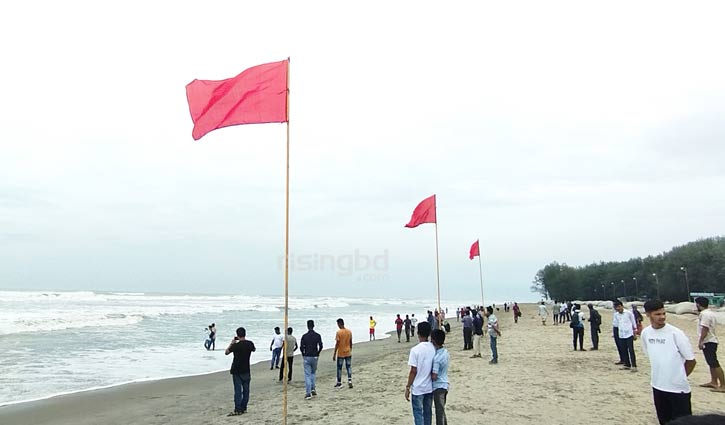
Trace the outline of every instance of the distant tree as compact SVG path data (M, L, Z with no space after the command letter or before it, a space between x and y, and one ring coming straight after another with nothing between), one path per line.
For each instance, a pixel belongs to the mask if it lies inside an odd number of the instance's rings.
M536 273L531 288L532 292L560 300L587 299L610 299L614 297L631 296L654 298L659 291L660 299L674 301L684 301L688 297L684 271L682 267L686 268L691 292L725 292L725 237L714 237L689 243L658 255L631 259L619 262L604 262L577 267L573 267L555 262L546 265ZM657 280L652 274L657 274ZM659 279L659 289L656 283Z

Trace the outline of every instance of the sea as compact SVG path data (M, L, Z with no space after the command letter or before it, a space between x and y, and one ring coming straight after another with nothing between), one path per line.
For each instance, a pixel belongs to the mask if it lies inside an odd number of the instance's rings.
M0 406L47 398L58 395L109 387L127 383L196 375L228 370L232 358L223 354L237 327L244 326L258 350L251 357L253 363L271 360L269 348L275 326L283 327L284 298L280 296L171 294L124 292L67 291L0 291ZM347 327L352 330L354 342L367 341L369 316L373 316L378 323L377 338L384 338L386 332L393 330L395 314L412 314L424 319L426 311L434 308L435 301L375 298L289 297L289 324L298 340L306 330L306 320L313 319L327 349L333 347L337 318L343 318ZM208 351L203 347L207 336L205 328L214 322L217 329L216 351ZM451 310L447 317L455 317L456 302L442 306Z

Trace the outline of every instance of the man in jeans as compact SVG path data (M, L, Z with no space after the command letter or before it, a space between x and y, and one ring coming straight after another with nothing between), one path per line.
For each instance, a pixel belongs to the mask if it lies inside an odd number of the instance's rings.
M270 370L272 370L276 367L278 369L282 353L284 343L284 339L280 332L280 327L274 327L275 334L270 344L270 351L272 351L272 357L270 366Z
M427 322L421 322L418 326L418 335L419 343L411 349L408 363L410 370L404 394L406 401L411 401L414 421L414 425L432 425L432 410L433 396L432 379L431 375L433 363L433 359L435 355L435 347L428 341L431 331L431 325Z
M316 396L316 373L318 362L319 354L323 347L321 336L314 331L314 320L307 320L308 331L301 339L300 350L303 357L303 362L305 378L305 384L306 392L305 399L310 400L312 396Z
M351 365L352 339L352 334L349 329L345 328L343 318L337 319L338 330L336 334L336 343L333 352L333 361L337 361L337 380L335 388L341 388L341 375L343 362L345 363L348 380L348 387L353 388L352 380Z
M432 377L433 398L436 414L436 425L447 425L447 420L445 412L445 407L449 385L448 378L449 353L444 346L446 332L436 329L431 332L431 341L436 349L433 361L431 379Z
M493 313L493 309L491 305L486 308L486 315L488 322L487 327L490 338L490 346L492 353L492 359L488 364L498 364L497 339L501 334L499 327L498 321L496 317Z
M637 323L632 312L624 309L622 302L617 299L614 304L616 320L618 325L618 330L621 347L624 358L624 363L623 370L631 370L633 373L637 371L636 355L634 349L634 340L635 332L637 329Z
M231 416L240 415L246 412L249 399L249 391L251 378L250 369L250 356L256 349L252 341L246 340L246 332L245 328L241 327L236 330L236 336L225 351L225 356L231 353L235 353L230 371L233 378L235 410L228 415Z

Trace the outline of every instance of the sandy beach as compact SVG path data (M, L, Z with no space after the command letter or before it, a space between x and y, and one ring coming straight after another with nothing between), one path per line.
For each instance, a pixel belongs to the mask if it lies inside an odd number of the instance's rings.
M471 351L462 351L462 336L459 324L453 319L447 345L451 355L450 377L451 387L448 397L447 413L450 423L479 420L513 424L571 424L585 422L600 424L657 424L649 384L649 364L636 341L639 372L622 371L614 365L617 355L611 335L611 310L600 309L603 322L599 351L576 352L572 350L570 329L566 323L562 326L542 326L534 305L522 305L523 317L514 325L511 313L497 312L503 333L498 345L500 359L498 365L488 365L490 352L487 342L482 345L483 359L471 359ZM39 401L0 407L0 421L3 425L54 424L58 425L105 424L227 424L232 423L281 424L282 386L277 380L277 370L271 372L267 362L253 366L251 396L248 413L237 417L225 416L233 409L231 377L225 372L199 376L131 384L57 397ZM335 369L331 351L325 349L320 358L317 385L319 395L311 401L304 401L304 382L301 359L295 358L293 380L289 387L288 424L366 424L373 423L412 424L411 410L403 395L407 372L408 352L415 342L397 344L397 337L372 342L356 344L353 351L353 388L334 389ZM701 352L696 350L697 367L689 379L693 388L692 403L694 413L724 412L725 396L697 386L709 380L708 369ZM696 315L668 316L668 322L685 330L694 346L696 341ZM585 348L591 347L588 327L585 336Z

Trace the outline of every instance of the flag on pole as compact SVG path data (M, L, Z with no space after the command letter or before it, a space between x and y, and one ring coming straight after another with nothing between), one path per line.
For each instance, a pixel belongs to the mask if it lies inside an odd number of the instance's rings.
M469 255L469 259L473 261L473 257L480 256L479 246L479 242L478 240L470 247Z
M206 134L216 129L229 126L246 124L287 122L287 84L288 60L260 65L247 69L235 77L223 80L194 80L186 86L188 104L194 126L192 134L194 140L198 140Z
M428 223L436 223L436 202L435 195L433 195L421 201L415 209L409 223L404 226L408 228L414 228L421 224Z

